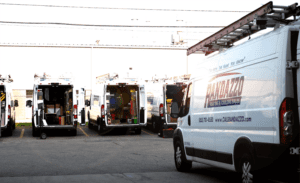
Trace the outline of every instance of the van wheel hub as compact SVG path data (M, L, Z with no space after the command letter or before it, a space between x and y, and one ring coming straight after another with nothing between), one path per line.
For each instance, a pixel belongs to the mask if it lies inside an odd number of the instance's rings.
M251 170L251 166L250 162L244 162L242 168L242 178L243 182L248 183L252 183L253 181L253 176L250 171Z
M181 164L181 160L182 162L181 157L181 152L180 147L177 147L176 152L176 161L178 166L182 165Z

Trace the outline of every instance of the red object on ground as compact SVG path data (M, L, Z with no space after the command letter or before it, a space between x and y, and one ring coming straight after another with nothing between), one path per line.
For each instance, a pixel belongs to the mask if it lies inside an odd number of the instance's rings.
M61 117L59 117L59 123L61 126Z

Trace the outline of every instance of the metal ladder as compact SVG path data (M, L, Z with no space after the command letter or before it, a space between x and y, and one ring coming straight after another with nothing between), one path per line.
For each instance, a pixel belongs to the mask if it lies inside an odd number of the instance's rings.
M208 37L196 44L187 49L187 55L198 53L208 55L213 52L232 47L233 43L262 30L266 29L267 27L271 27L278 28L282 24L287 24L296 21L296 16L300 16L300 8L297 3L293 4L289 6L279 6L273 5L273 1L271 1L257 9L229 25L222 29L216 33ZM292 20L286 20L293 15L294 19Z

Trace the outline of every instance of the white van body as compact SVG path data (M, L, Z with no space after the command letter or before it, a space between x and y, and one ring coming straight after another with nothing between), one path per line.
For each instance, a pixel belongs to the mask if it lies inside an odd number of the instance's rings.
M178 143L184 147L184 161L189 162L193 161L207 164L235 171L240 171L240 162L244 153L248 153L253 159L253 166L259 169L273 166L279 171L284 169L293 172L299 171L299 99L300 89L298 84L300 80L300 69L294 69L297 75L297 82L294 86L292 70L287 68L288 61L295 61L300 59L300 21L291 25L283 26L257 38L249 40L244 43L209 57L200 63L197 72L191 74L198 75L189 82L178 120L178 126L174 133L174 147ZM285 98L292 102L288 105L298 104L298 109L291 108L295 117L294 122L282 123L283 117L279 111L283 111ZM285 137L284 133L289 133ZM290 143L287 139L292 139Z
M88 112L89 128L96 126L99 134L104 134L110 130L114 128L129 128L135 131L135 133L140 134L141 132L141 127L146 126L147 124L147 118L145 114L147 114L147 112L145 86L142 82L138 82L134 79L126 78L121 79L109 80L102 83L98 83L91 93L90 108Z
M8 79L2 78L0 78L0 99L1 103L0 108L1 112L0 119L1 126L0 124L1 130L2 132L6 132L8 136L12 136L13 131L15 128L15 122L16 116L15 107L19 106L18 105L18 102L14 100L14 98L12 90L11 83Z
M151 82L146 84L147 92L147 124L154 132L158 132L158 136L163 136L163 129L167 129L171 128L176 129L177 125L177 118L172 118L170 115L170 107L172 102L176 97L176 101L181 102L183 97L183 92L184 86L183 82L179 82L168 80L163 82Z
M61 78L41 77L42 78L37 77L34 84L33 89L33 100L32 105L27 103L27 107L32 107L32 135L36 136L44 130L66 130L71 131L72 135L77 135L77 131L78 115L82 112L84 96L83 88L75 88L73 82L71 78L67 78L59 77Z

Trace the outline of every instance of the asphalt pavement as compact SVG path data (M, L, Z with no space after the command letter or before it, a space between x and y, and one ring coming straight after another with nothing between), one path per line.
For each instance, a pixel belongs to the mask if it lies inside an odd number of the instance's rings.
M17 127L12 137L0 137L0 182L20 182L24 183L31 182L65 182L131 182L191 182L203 182L207 183L212 182L234 182L238 179L236 173L206 165L198 163L193 163L193 168L188 173L182 173L177 171L174 164L174 154L172 142L172 138L162 138L147 129L143 129L140 135L135 134L129 131L125 132L115 130L103 136L98 135L95 129L89 129L86 127L78 127L77 136L71 136L67 131L51 132L47 134L48 138L43 140L38 137L32 137L31 132L31 127Z

